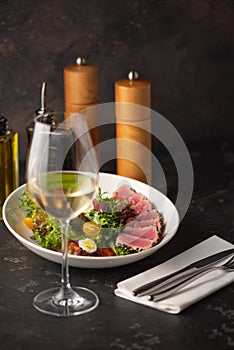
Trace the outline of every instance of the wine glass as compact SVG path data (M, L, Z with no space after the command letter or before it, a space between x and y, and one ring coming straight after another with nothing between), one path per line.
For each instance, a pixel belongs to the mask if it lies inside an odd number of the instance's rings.
M61 227L62 241L61 283L59 287L43 291L34 298L33 304L36 309L47 314L59 316L72 316L84 313L93 310L99 304L99 297L92 291L82 287L71 287L69 280L68 255L68 241L67 234L70 220L76 217L90 206L98 185L98 165L95 150L92 145L85 118L85 116L77 113L67 116L54 130L54 125L42 115L35 119L34 131L27 166L27 187L29 194L35 202L45 211L59 221Z

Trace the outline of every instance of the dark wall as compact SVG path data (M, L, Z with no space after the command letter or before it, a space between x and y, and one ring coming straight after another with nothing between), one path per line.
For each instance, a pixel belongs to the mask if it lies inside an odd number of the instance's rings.
M26 141L25 125L32 119L34 111L39 107L39 96L41 81L47 81L49 105L55 109L63 108L63 67L74 62L78 55L86 57L89 63L98 65L100 80L100 103L114 101L114 81L125 78L130 69L137 69L141 78L150 80L152 84L152 108L171 121L180 133L187 144L211 140L231 138L233 134L234 96L234 76L233 71L234 43L234 0L199 0L195 1L185 0L113 0L65 0L42 0L38 1L20 0L6 1L0 0L0 96L2 113L9 118L10 127L18 130L20 135L21 158L23 158Z

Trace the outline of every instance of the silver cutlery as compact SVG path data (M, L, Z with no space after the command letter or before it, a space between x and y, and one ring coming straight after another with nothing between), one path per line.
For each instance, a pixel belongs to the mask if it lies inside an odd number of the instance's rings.
M134 296L140 296L149 295L156 290L158 292L167 287L168 288L178 284L178 280L180 282L184 281L200 272L205 268L216 265L222 262L224 258L228 258L234 254L234 249L230 249L214 254L203 259L197 261L171 274L165 276L161 278L156 279L148 283L142 285L131 291Z
M227 271L234 271L234 256L232 256L229 260L221 265L217 266L213 266L205 267L193 275L184 280L179 280L178 283L170 287L165 287L165 289L161 289L160 291L156 290L153 292L148 296L148 300L152 301L156 301L160 300L169 296L171 296L184 287L198 279L209 272L215 270L219 269Z

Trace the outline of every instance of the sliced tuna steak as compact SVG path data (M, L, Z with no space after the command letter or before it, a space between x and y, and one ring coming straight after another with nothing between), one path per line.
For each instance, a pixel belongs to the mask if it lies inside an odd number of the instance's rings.
M130 219L123 228L121 232L118 236L116 240L116 245L122 246L132 249L130 250L140 251L148 249L157 244L160 240L163 226L162 225L162 219L160 215L157 210L152 208L151 202L142 194L136 192L126 185L122 185L114 194L114 198L122 201L132 209L136 217Z

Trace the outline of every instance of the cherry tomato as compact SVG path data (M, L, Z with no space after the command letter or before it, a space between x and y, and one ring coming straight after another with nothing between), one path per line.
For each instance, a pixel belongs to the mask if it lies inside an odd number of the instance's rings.
M86 235L88 237L94 237L98 236L98 235L100 232L100 228L96 223L92 222L85 222L83 225L83 231Z
M114 251L113 250L113 249L105 247L103 248L99 248L98 253L98 255L103 256L101 257L108 256L114 256L116 255Z
M80 255L81 249L79 246L78 242L74 241L70 241L72 242L68 242L68 254L76 255Z
M24 224L30 229L34 228L33 227L33 222L32 218L29 218L25 217L24 220Z

